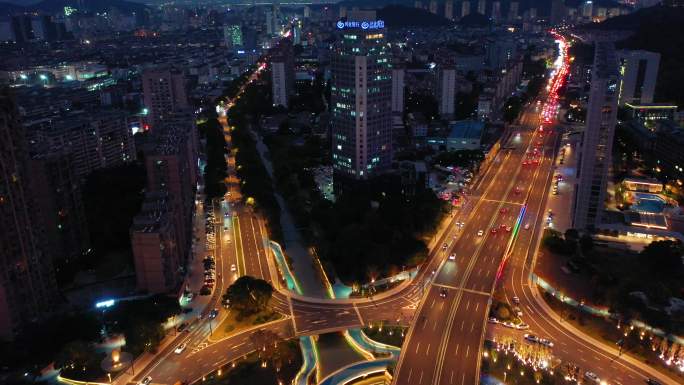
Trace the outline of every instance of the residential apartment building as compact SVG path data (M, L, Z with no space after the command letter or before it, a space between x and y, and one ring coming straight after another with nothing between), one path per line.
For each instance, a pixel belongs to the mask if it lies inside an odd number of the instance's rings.
M660 54L658 53L641 50L623 50L618 52L619 68L621 79L619 90L619 105L622 106L627 103L632 104L643 104L652 103L653 101L657 78L660 59Z
M23 128L13 99L7 90L0 90L0 230L0 298L0 339L13 339L25 324L48 314L55 305L56 284L51 256L47 254L40 231L41 227L35 214L37 210L34 204L30 184L29 156Z
M606 197L606 189L611 157L613 139L617 117L619 77L616 54L611 42L597 42L595 48L594 62L591 74L589 99L587 107L585 128L582 139L578 169L578 177L574 195L572 227L578 229L594 228L598 227L602 219L601 215Z
M153 126L175 111L182 110L189 107L185 83L185 77L182 71L171 67L158 67L145 70L142 76L144 103Z

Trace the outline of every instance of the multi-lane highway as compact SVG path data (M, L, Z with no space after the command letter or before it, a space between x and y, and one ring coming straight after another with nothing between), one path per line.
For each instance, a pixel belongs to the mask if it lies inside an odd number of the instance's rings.
M446 259L419 308L416 320L409 331L396 372L395 379L396 384L477 384L479 377L479 352L482 342L490 298L503 258L515 233L523 230L518 219L524 213L527 198L537 190L546 188L539 181L546 178L551 162L551 154L546 152L552 148L555 138L553 133L539 136L533 128L513 135L510 145L497 157L490 171L491 175L473 194L477 199L477 204L463 228L463 235L444 254L457 254L453 261ZM532 164L523 165L523 161L533 152L537 147L538 157Z

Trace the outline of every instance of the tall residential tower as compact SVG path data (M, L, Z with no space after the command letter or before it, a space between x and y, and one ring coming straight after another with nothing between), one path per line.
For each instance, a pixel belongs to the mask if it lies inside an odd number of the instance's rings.
M30 186L29 159L23 127L20 122L15 103L7 91L0 90L0 339L11 339L20 331L22 324L38 318L52 309L56 291L56 283L50 255L45 254L45 248L41 246L43 238L40 232L41 226L35 219L34 213L37 209L32 203L33 198Z
M587 107L585 128L582 139L578 181L575 189L573 221L573 227L577 229L595 228L600 224L606 193L606 188L611 157L613 139L617 118L618 91L619 75L617 68L617 61L613 45L609 42L596 42L594 63L591 75L591 82L589 98Z

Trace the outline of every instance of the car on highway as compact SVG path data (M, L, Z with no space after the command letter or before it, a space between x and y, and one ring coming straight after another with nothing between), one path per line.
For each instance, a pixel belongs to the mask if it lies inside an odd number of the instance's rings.
M445 251L447 250L448 246L447 242L446 244L445 242L442 246L442 250Z
M449 255L448 259L454 261L456 259L456 255L457 254L453 253Z
M591 382L596 383L601 383L601 381L599 377L594 373L590 371L586 371L584 375L584 378Z
M181 323L176 329L177 332L182 332L187 327L187 323Z
M520 304L520 300L519 297L515 296L514 295L511 299L511 300L514 304L518 305Z
M548 339L540 338L539 340L538 338L538 342L543 345L547 347L552 348L554 345L554 343Z
M446 288L441 288L439 294L441 298L446 298L446 297L448 293L448 289Z
M490 232L492 233L490 234L496 234L497 232L497 228L493 227Z
M219 310L216 308L215 308L210 311L209 316L210 319L216 318L218 316Z
M478 230L477 235L479 236L477 237L482 237L484 233L483 230Z
M529 329L529 325L525 323L520 323L515 325L515 328L519 330L525 330Z
M506 226L505 230L507 231L505 232L511 232L512 229L511 226Z
M500 211L501 214L505 214L508 213L508 208L504 207L505 208L501 208Z
M647 384L650 385L663 385L660 382L652 378L648 378L646 381Z
M152 381L152 380L151 376L147 376L140 381L139 385L149 385Z
M524 337L524 339L530 342L537 343L539 342L539 338L532 334L525 334Z
M494 317L489 317L488 322L491 323L496 324L500 322Z
M528 222L526 225L525 223L524 229L527 230L530 228L530 224Z
M236 265L235 264L231 264L230 268L231 272L234 272L238 269L236 269Z
M186 343L180 343L182 344L178 345L174 351L177 354L181 354L185 349L187 345Z

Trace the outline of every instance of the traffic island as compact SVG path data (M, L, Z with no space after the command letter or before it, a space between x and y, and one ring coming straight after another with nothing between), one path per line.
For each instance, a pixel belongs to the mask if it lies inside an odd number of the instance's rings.
M536 346L503 341L496 342L486 341L482 351L481 366L481 383L488 384L544 385L567 384L566 379L569 379L570 368L553 359L549 350L540 345Z
M214 342L219 341L246 329L259 325L268 323L282 319L284 316L280 313L268 309L249 316L243 317L238 317L237 313L233 311L229 311L227 316L213 331L209 338L209 341Z

